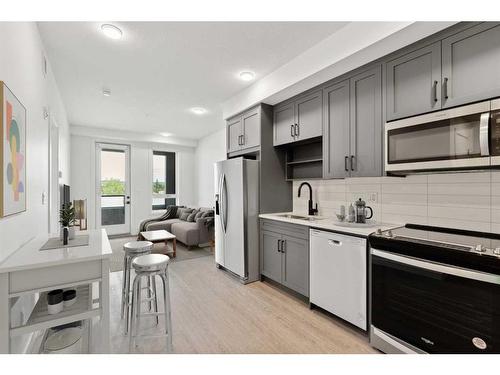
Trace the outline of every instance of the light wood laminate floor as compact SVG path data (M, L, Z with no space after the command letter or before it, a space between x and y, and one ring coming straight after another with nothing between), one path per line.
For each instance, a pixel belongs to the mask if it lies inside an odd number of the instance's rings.
M357 330L319 310L310 310L307 304L295 298L266 282L259 282L243 285L223 271L216 269L213 257L209 256L175 263L169 265L170 275L174 353L376 353L374 349L369 346L367 338ZM120 307L122 272L113 272L111 276L111 349L113 353L128 353L128 337L123 334L123 323L120 319ZM161 337L151 339L138 339L135 351L141 353L165 353L165 341ZM163 325L155 326L152 318L144 318L141 332L157 334ZM158 294L161 294L161 283L158 282Z

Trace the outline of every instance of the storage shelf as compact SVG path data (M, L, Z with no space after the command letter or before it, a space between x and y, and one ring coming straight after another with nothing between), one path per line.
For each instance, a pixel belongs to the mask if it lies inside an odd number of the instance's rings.
M287 162L287 165L293 165L311 163L322 162L323 160L323 158L313 158L315 159L310 159L296 160Z
M77 301L71 306L65 307L63 311L57 314L49 314L47 307L47 292L41 293L40 297L31 315L25 325L13 328L11 328L10 335L14 337L35 331L73 322L75 321L88 319L100 315L100 308L93 308L90 300L91 296L90 292L91 284L76 286Z

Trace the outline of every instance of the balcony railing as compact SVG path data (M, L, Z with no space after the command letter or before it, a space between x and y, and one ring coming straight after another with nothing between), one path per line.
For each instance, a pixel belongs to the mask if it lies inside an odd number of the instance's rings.
M117 225L125 223L125 195L101 195L101 225L105 226L108 225Z

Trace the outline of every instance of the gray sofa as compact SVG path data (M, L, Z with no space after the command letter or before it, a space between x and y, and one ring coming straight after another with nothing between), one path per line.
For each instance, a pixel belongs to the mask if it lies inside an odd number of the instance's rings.
M209 214L211 213L211 216L201 217L192 222L180 219L184 209L179 208L176 217L168 220L152 222L145 225L147 231L159 230L163 229L175 235L177 240L188 246L188 248L195 246L206 246L213 237L213 217L213 209L209 208L196 208L195 210Z

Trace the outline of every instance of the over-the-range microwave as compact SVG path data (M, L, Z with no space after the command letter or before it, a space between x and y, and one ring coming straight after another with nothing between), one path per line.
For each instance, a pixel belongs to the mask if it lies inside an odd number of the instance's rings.
M386 123L384 131L385 139L385 169L388 174L404 174L429 171L464 170L482 169L495 167L500 169L500 99L496 99L394 121Z

